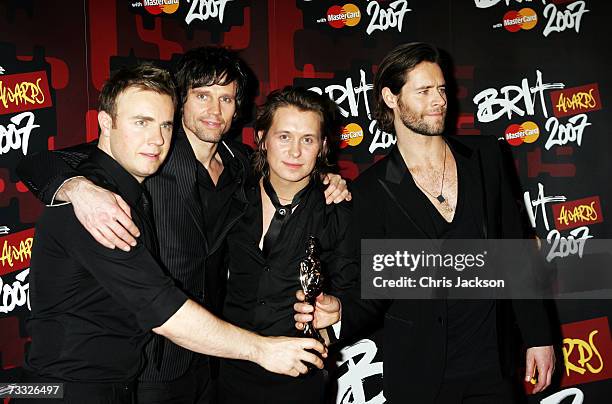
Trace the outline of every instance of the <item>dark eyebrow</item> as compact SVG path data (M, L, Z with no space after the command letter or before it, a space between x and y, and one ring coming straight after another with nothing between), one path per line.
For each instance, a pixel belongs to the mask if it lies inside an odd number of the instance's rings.
M446 84L443 84L438 86L432 85L428 85L417 87L416 90L430 89L433 88L446 87Z
M154 118L149 116L141 115L134 115L136 116L132 116L131 119L135 119L142 120L150 122L154 121Z

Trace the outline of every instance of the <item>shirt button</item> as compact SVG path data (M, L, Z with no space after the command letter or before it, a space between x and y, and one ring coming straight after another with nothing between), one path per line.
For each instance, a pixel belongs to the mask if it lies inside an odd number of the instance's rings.
M264 300L260 300L259 303L261 305L265 305L265 301Z
M242 180L242 179L241 177L237 177L236 179L236 183L239 184L241 184Z
M270 272L270 267L268 266L264 266L264 268L263 268L265 272Z

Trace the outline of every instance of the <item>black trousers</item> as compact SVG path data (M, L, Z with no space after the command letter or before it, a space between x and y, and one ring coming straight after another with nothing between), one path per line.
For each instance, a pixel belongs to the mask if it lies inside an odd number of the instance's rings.
M172 381L154 382L145 382L139 381L137 389L137 404L214 404L216 400L215 384L211 380L210 366L208 358L204 358L196 357L182 376Z
M219 398L219 404L323 404L325 399L326 374L324 370L312 370L308 374L295 378L276 374L266 371L257 365L249 363L243 363L233 367L230 362L236 363L237 361L222 360L220 374L218 382Z
M511 380L503 377L499 371L489 371L460 378L449 380L443 382L435 402L437 404L514 404L515 400Z

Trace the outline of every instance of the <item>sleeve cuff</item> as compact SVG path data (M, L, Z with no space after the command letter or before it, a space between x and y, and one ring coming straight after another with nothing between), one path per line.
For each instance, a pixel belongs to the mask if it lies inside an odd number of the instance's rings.
M139 324L143 330L149 331L162 325L182 307L188 299L186 295L181 290L174 286L171 286L160 294L150 305L136 314Z
M54 192L48 205L46 205L47 207L60 206L65 205L71 203L69 202L60 202L56 203L55 200L60 189L69 181L76 178L86 178L83 176L74 176L64 180L57 188L55 192Z

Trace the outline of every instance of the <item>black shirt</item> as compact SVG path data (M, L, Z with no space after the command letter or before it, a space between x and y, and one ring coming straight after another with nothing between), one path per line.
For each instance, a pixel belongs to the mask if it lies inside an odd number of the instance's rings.
M79 382L120 382L134 379L142 367L143 349L151 334L150 330L163 324L184 304L187 298L164 273L148 249L156 238L151 234L154 228L142 207L143 187L113 159L100 150L95 150L79 168L80 172L95 183L122 196L130 206L133 218L142 233L137 245L128 252L102 247L78 222L70 205L46 208L37 223L32 252L30 280L31 317L28 321L28 328L33 340L26 361L26 368L40 376Z
M198 161L197 176L197 181L201 202L204 219L204 227L207 231L210 240L214 239L212 233L220 213L223 208L230 200L235 191L236 183L235 179L241 176L234 173L236 168L232 163L234 161L226 156L227 152L223 145L219 145L218 151L224 164L224 168L216 184L212 180L210 174L202 164Z
M499 368L497 348L495 301L491 300L447 300L448 319L447 328L447 343L446 366L444 375L445 379L452 379L492 369ZM435 230L435 236L439 239L482 239L483 235L472 212L467 205L468 185L465 181L465 168L457 162L458 190L458 196L455 214L451 222L447 222L436 209L425 195L421 193L422 201L426 205Z
M346 202L326 206L321 184L315 184L305 193L289 218L285 222L276 242L266 258L259 246L263 231L260 187L258 182L254 181L247 189L248 206L244 215L228 234L229 264L229 277L223 313L226 320L240 327L268 336L299 336L295 327L293 305L296 301L294 293L301 288L299 278L299 263L306 255L306 241L311 234L317 238L320 248L320 258L326 279L325 292L333 294L349 289L356 282L358 275L358 252L346 235L350 218L350 204ZM258 366L239 361L230 361L238 366L251 368L255 372L268 373Z

